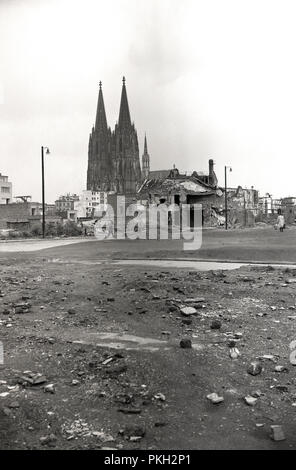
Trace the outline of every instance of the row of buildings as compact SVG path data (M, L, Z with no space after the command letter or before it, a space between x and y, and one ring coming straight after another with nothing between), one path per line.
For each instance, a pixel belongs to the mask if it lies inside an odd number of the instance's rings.
M225 191L223 187L219 187L214 170L213 160L209 160L209 174L202 174L195 172L189 174L182 174L176 167L169 170L151 171L140 187L135 195L126 195L127 203L136 202L144 206L150 204L158 205L162 203L169 204L201 204L203 209L202 213L204 226L225 226ZM258 191L253 188L248 189L240 187L227 189L228 222L230 226L252 226L257 222L274 223L280 210L285 216L287 223L294 223L296 216L296 198L273 199L270 194L260 197ZM96 218L98 206L105 207L109 202L115 209L117 192L83 190L80 194L68 194L60 196L53 204L45 204L47 222L60 223L70 220L79 223L92 220ZM29 196L17 197L13 203L11 193L10 197L0 202L0 230L15 230L19 231L28 230L42 221L42 204L38 202L33 202ZM5 185L9 179L5 177Z
M95 218L97 206L109 204L116 206L116 195L125 195L128 203L137 201L142 205L166 203L181 205L185 203L192 206L197 203L201 204L203 209L202 213L204 226L223 226L225 222L225 189L219 186L214 169L214 161L210 158L207 172L195 171L186 174L174 167L166 170L151 170L146 134L141 162L140 161L137 131L130 115L125 78L123 78L118 120L113 131L108 125L105 109L102 86L100 81L95 121L89 136L86 188L77 194L68 194L60 196L53 204L46 204L46 221L61 222L69 220L81 223ZM277 216L279 209L286 217L287 223L294 223L296 214L296 198L273 199L269 193L260 198L258 191L253 187L249 189L240 187L227 189L228 222L230 226L252 226L256 222L272 222ZM12 192L12 185L8 178L0 173L0 229L26 230L42 220L42 203L32 201L30 196L19 196L13 203Z

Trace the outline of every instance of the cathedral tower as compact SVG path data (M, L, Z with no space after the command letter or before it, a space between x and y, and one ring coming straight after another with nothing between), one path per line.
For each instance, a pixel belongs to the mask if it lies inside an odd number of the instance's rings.
M111 145L110 147L111 131L109 127L108 129L102 90L102 84L100 81L99 88L99 92L95 125L92 129L89 140L88 159L87 188L88 190L97 191L110 191L112 165L111 164Z
M121 194L135 194L141 183L142 179L137 133L134 125L131 120L124 76L123 79L119 116L118 121L113 132L108 126L106 116L102 90L102 85L100 81L95 127L93 127L89 138L88 159L87 184L87 189L93 191L114 191Z
M139 151L137 133L133 123L131 121L125 82L125 77L123 77L123 81L119 115L118 123L115 125L115 129L113 133L112 155L113 165L113 174L115 186L115 191L124 194L135 194L141 182L141 171L139 155Z

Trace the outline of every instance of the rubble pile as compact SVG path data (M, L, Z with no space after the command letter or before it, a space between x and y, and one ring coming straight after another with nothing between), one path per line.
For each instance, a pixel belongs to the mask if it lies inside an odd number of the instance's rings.
M27 263L17 268L13 265L5 267L0 282L0 340L4 343L5 365L0 367L0 438L3 448L42 448L47 447L68 448L112 448L164 448L173 444L174 439L197 447L207 442L209 432L240 435L243 442L258 435L258 442L269 448L296 445L292 429L295 424L296 393L295 358L293 345L296 302L296 271L263 267L247 267L234 271L212 271L206 272L145 269L138 271L88 266L83 270L78 266L41 262ZM158 340L150 345L148 338ZM144 339L137 343L135 337Z

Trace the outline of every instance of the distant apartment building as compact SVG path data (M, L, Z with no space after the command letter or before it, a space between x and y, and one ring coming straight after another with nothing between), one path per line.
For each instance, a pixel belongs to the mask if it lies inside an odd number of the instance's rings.
M278 212L282 207L282 200L273 198L271 197L273 196L266 192L265 196L259 197L259 209L263 214L268 215L273 215L278 213Z
M74 208L76 212L78 218L93 218L94 216L96 207L101 204L106 205L108 198L108 193L106 192L98 191L84 190L80 196L78 201L74 201Z
M58 200L55 201L55 208L57 213L60 213L74 210L74 203L79 200L79 196L75 194L72 194L68 193L68 194L60 196Z
M8 181L8 176L5 176L0 173L0 204L10 204L12 201L12 183Z

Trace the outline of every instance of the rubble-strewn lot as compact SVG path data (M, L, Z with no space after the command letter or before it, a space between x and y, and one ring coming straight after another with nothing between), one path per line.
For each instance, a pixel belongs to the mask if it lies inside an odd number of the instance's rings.
M296 367L290 363L290 342L296 338L296 271L257 267L247 267L232 271L200 272L185 270L121 267L110 264L64 263L39 256L31 260L2 259L0 287L0 338L4 347L4 365L0 366L0 449L32 449L47 448L70 449L98 449L102 448L133 449L227 449L240 448L279 449L296 447Z

